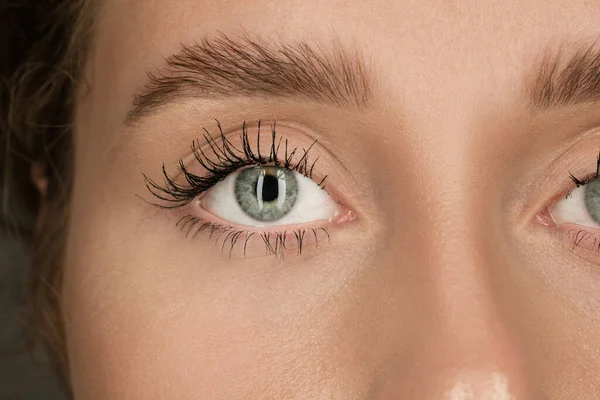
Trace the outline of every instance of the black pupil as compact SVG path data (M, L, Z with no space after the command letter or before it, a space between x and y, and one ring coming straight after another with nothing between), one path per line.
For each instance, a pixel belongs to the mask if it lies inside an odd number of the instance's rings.
M263 179L262 194L262 200L265 202L270 202L276 200L279 196L279 186L277 177L270 175L264 175ZM255 191L257 191L257 187L255 187ZM258 181L256 185L258 186Z

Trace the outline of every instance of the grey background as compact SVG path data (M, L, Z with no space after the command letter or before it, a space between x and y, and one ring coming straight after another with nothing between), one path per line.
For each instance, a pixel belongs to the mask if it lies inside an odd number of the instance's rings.
M60 389L51 370L44 361L43 352L38 349L33 354L25 349L23 293L26 265L26 244L10 235L5 227L0 224L0 399L18 399L63 400L67 398Z

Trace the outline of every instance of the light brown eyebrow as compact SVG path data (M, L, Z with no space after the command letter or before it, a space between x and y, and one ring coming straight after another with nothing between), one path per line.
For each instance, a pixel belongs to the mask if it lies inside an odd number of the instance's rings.
M213 38L205 38L191 45L183 45L177 53L165 59L165 66L157 71L148 73L148 80L142 91L135 95L132 108L127 114L126 123L132 123L177 99L191 97L203 98L246 97L292 97L308 99L340 107L365 107L372 97L373 82L360 52L346 50L336 39L328 52L318 45L311 45L303 41L287 44L272 43L246 35L238 39L232 39L221 33Z
M530 104L536 109L546 109L593 102L600 100L600 50L595 43L590 46L582 47L574 51L572 50L567 53L562 46L557 50L547 49L543 54L539 67L531 80L528 88Z

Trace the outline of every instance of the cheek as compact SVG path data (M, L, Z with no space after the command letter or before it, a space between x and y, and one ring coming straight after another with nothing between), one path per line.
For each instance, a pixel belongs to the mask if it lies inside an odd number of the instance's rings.
M145 399L150 398L257 398L271 392L276 399L305 393L307 398L318 398L329 386L338 388L335 393L350 387L348 383L362 368L357 354L348 351L348 343L356 340L345 317L333 299L336 294L343 300L341 288L350 271L347 264L327 257L320 262L283 262L274 257L232 261L214 251L214 244L205 238L190 242L177 230L160 220L147 220L127 206L116 209L96 207L97 213L80 212L75 195L67 253L64 292L64 304L71 373L77 398Z

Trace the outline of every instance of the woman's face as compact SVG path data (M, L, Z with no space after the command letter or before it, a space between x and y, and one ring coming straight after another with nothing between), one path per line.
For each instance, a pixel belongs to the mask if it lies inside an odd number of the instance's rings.
M78 399L591 399L600 393L600 193L595 179L600 148L600 4L590 1L334 1L106 1L101 8L85 75L90 86L82 92L76 115L75 177L64 277L64 313L74 391ZM177 170L180 158L187 173Z

